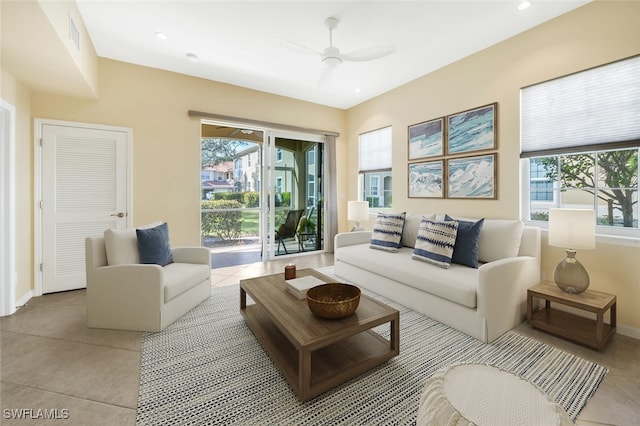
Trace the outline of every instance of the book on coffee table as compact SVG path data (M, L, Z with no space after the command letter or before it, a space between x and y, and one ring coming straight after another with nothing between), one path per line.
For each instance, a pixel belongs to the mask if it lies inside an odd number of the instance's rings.
M307 276L301 277L285 281L287 290L299 299L305 299L306 297L307 290L318 285L325 284L325 282L313 276L309 275Z

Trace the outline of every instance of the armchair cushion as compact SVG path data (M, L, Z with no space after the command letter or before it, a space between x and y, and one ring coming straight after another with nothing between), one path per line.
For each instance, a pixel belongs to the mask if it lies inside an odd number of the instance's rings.
M139 264L140 260L138 250L135 229L126 229L122 230L112 229L108 229L104 231L105 246L107 259L109 265L112 266L128 264Z
M211 272L209 265L184 263L173 263L163 267L164 301L166 303L190 289L202 281L207 280Z
M168 226L166 222L156 227L147 229L136 229L137 241L140 259L140 263L147 264L156 264L163 266L173 263L173 258L169 242Z
M108 229L104 231L105 247L108 265L112 266L130 264L140 264L140 259L137 238L135 229L125 229L121 230L115 229ZM146 229L155 227L161 224L161 222L153 222L153 223L139 227L139 229Z

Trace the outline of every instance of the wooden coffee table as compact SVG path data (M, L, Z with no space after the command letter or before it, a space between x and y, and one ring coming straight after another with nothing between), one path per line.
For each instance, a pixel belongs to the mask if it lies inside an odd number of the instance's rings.
M338 320L326 320L315 317L308 308L306 299L298 299L285 289L284 273L240 280L240 308L247 324L283 373L300 400L306 401L386 361L399 354L399 311L362 294L357 311L351 316ZM312 269L297 270L297 277L312 275L327 283L336 281ZM370 329L386 322L390 322L390 340L385 339ZM247 305L247 293L255 303Z

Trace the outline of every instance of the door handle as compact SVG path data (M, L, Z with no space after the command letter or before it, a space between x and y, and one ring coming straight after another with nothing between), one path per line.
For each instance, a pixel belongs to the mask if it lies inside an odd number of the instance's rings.
M122 212L120 212L116 214L112 214L109 216L116 216L120 218L122 218L126 215Z

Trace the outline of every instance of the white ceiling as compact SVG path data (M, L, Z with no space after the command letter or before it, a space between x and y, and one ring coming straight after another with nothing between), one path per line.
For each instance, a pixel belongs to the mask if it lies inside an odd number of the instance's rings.
M77 0L78 6L95 48L99 56L222 82L339 108L346 109L506 39L587 3L583 0L533 0L528 10L518 10L519 0L483 1L402 1L398 0L308 1L177 1ZM330 86L317 87L322 67L319 57L293 50L282 43L281 38L321 51L329 45L329 33L323 21L330 16L340 18L340 23L333 33L334 45L346 53L369 47L392 44L396 46L395 54L369 62L345 62L335 68ZM166 33L169 39L162 41L156 38L156 32ZM192 62L186 58L187 53L197 54L198 62Z

